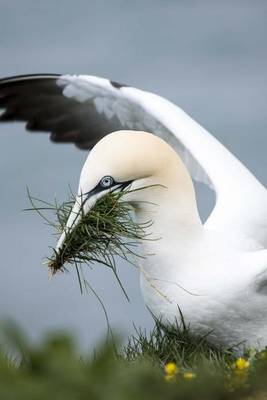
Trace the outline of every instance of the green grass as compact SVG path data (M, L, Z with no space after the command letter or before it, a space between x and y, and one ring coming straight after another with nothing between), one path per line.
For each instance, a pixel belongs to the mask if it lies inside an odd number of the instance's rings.
M124 201L124 196L132 192L129 188L116 192L110 192L98 200L88 214L82 214L81 220L71 232L66 231L66 224L75 202L75 197L71 191L69 200L60 204L56 201L51 203L35 198L27 191L32 207L26 211L36 211L54 230L56 242L64 231L66 234L66 238L62 247L59 252L52 248L52 254L48 259L46 264L53 275L74 265L76 269L80 285L82 291L88 282L83 279L82 268L82 264L92 267L99 263L112 270L113 273L125 295L128 298L126 293L117 273L116 262L119 258L133 264L133 259L141 256L137 251L138 246L142 240L152 240L149 230L153 221L146 221L142 223L135 222L133 215L133 208L128 202ZM53 221L47 215L48 213L52 214ZM137 190L145 190L145 187Z
M180 399L185 400L212 400L231 399L262 400L267 398L267 353L250 351L245 356L250 365L244 370L238 370L236 366L236 355L232 352L214 348L208 344L207 338L198 338L191 336L189 329L183 326L164 327L160 321L156 321L155 328L151 333L137 332L125 347L115 346L113 342L103 344L90 356L80 355L72 339L65 334L54 334L37 346L32 346L18 330L11 325L5 331L4 340L2 335L2 342L9 343L9 355L13 353L13 359L5 355L7 346L0 348L0 398L11 400L16 399L39 400L58 399L71 400L75 399L144 400ZM166 379L165 364L171 361L179 367L171 379Z
M193 336L190 331L190 327L186 326L181 314L181 323L176 322L174 325L165 325L158 319L154 316L154 327L152 331L148 333L141 330L143 329L136 330L136 335L130 337L127 346L123 349L123 353L126 359L131 362L141 358L149 359L153 364L163 366L169 362L175 362L181 372L194 369L196 365L203 365L207 362L211 362L219 368L223 370L234 361L234 349L223 350L210 344L208 340L208 335L204 336Z

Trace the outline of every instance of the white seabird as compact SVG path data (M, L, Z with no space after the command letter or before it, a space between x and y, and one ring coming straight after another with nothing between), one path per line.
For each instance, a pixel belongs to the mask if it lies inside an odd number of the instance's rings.
M23 120L27 122L26 129L33 131L41 130L51 132L51 140L59 142L74 142L79 148L90 149L97 143L89 155L82 170L78 194L88 193L83 211L88 212L95 201L109 190L124 182L132 182L132 187L142 187L152 183L163 185L129 195L128 202L145 201L137 212L137 218L143 219L149 214L153 216L153 233L160 238L157 242L147 241L143 244L144 254L150 254L141 267L141 285L146 304L157 315L172 323L180 315L179 306L186 321L197 334L212 331L210 337L214 342L230 346L243 342L247 346L267 346L267 190L229 151L205 130L174 104L156 95L100 78L88 76L50 75L34 75L8 78L0 80L0 106L5 110L0 117L1 121ZM206 223L202 224L198 214L192 179L205 183L216 192L216 204ZM76 224L80 203L77 202L68 222L69 230ZM59 242L58 247L63 243L64 235Z

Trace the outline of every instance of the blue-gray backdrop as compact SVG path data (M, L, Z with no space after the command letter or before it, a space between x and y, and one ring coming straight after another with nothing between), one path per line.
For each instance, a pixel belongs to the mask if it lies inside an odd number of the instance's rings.
M266 161L267 131L266 105L267 49L267 2L258 0L221 1L165 0L130 1L122 0L104 1L78 0L74 1L0 0L0 76L41 72L86 73L107 77L158 93L177 103L216 136L248 166L263 183L267 183ZM69 183L76 189L80 169L87 154L69 145L52 145L45 134L30 135L25 133L22 125L0 125L0 171L1 193L0 222L0 318L11 318L17 321L34 340L38 339L49 330L67 328L76 333L82 346L86 347L103 337L106 331L105 319L100 306L94 296L80 294L75 273L63 274L49 281L41 259L50 252L48 246L56 244L50 231L36 215L20 211L29 205L26 192L26 186L39 197L45 199L65 199ZM121 276L131 298L131 304L127 303L110 273L100 267L87 275L107 307L111 324L125 335L133 330L132 322L149 329L151 320L141 298L137 271L123 264L120 269ZM202 196L201 208L203 214L207 212L206 202L210 204L210 199Z

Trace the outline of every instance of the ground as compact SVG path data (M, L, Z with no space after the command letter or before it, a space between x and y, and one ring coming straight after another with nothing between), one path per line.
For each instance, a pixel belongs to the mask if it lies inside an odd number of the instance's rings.
M257 352L249 348L242 357L238 356L234 349L228 350L216 348L208 344L208 337L193 337L186 326L165 327L156 319L154 331L146 334L138 329L124 348L112 336L89 356L81 356L70 337L63 334L54 334L37 347L30 345L18 328L12 324L2 327L2 344L0 359L0 398L9 400L18 399L44 399L53 398L66 400L71 399L133 399L176 399L205 400L228 399L261 400L267 398L267 351Z

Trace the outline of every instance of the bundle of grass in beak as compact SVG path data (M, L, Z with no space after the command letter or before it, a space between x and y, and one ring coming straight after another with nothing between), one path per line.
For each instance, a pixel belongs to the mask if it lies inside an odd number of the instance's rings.
M60 204L51 204L33 197L28 193L32 206L31 210L37 211L56 231L56 236L60 237L64 231L66 235L62 247L58 250L53 249L53 254L48 259L47 265L53 275L59 271L63 271L67 269L66 264L75 265L77 271L77 265L83 263L90 264L98 262L112 269L118 279L116 271L116 256L128 261L131 255L137 255L136 248L142 240L149 239L149 235L148 228L152 225L151 221L140 223L135 222L132 213L133 208L128 202L124 201L124 196L133 191L128 188L117 192L109 192L105 196L101 197L87 214L83 213L80 222L70 232L66 231L66 224L72 209L75 202L75 196L71 193L69 201ZM48 210L52 211L56 217L56 222L51 222L43 213ZM37 207L36 202L43 205L42 207Z

